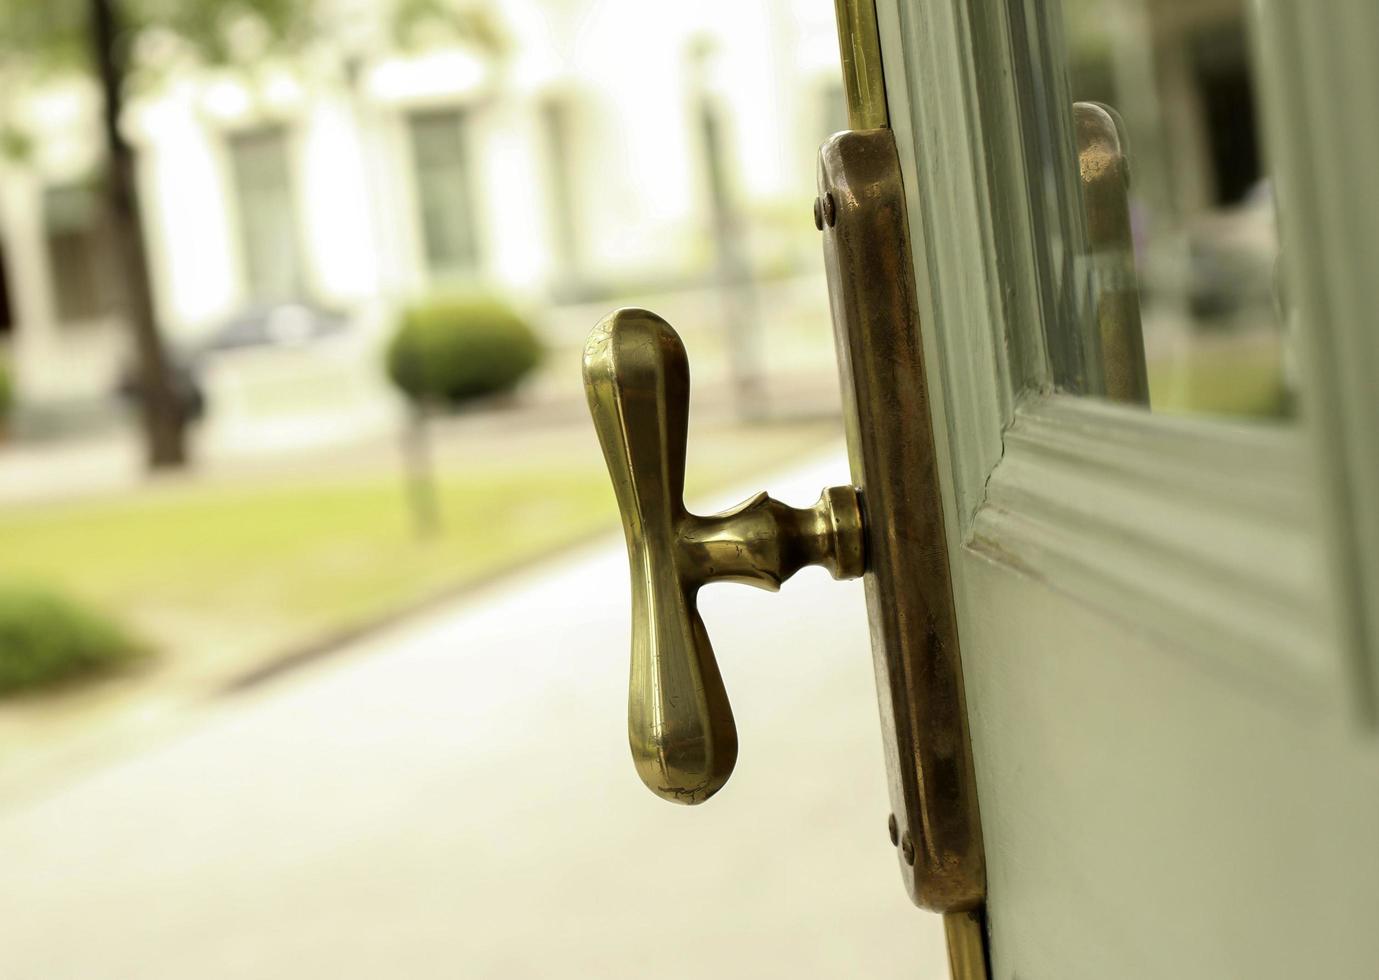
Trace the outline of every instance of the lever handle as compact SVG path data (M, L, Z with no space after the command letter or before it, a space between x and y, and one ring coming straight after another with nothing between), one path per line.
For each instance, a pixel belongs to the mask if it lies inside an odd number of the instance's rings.
M684 345L669 324L649 310L621 309L607 316L592 332L585 346L583 372L588 401L616 494L626 534L632 583L632 659L629 694L629 739L638 776L658 797L691 805L708 799L727 781L737 758L737 737L732 712L710 642L697 609L697 590L710 581L737 581L774 591L804 565L819 564L838 579L859 577L864 569L862 513L858 493L852 486L829 487L810 509L794 509L761 493L734 508L709 518L689 514L683 502L690 375Z

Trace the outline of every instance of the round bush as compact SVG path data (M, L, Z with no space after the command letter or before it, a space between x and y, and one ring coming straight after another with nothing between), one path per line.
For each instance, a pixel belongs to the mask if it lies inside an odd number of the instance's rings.
M511 389L539 363L543 350L531 327L507 305L491 298L440 298L413 305L402 311L399 326L387 350L387 370L392 381L412 400L455 404Z
M115 671L142 657L146 650L113 622L63 597L39 588L0 584L0 696L11 695Z

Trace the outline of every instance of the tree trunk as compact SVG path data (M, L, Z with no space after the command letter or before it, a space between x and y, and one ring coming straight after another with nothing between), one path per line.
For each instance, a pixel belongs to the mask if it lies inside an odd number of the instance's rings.
M119 129L127 64L125 48L120 37L119 0L90 0L91 30L94 63L104 100L103 123L108 162L106 181L107 210L115 263L123 289L123 314L132 332L137 360L139 407L145 434L148 465L153 469L181 467L187 462L186 435L186 411L157 325L137 195L134 154Z

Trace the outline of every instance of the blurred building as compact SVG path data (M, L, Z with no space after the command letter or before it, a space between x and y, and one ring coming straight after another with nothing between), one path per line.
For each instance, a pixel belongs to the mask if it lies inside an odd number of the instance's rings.
M1141 0L1132 4L1107 0L1070 0L1068 5L1073 97L1115 105L1128 128L1142 290L1147 305L1154 305L1165 291L1185 297L1192 317L1200 324L1216 321L1240 307L1256 310L1245 326L1273 320L1273 265L1276 251L1272 201L1261 146L1245 0Z
M1162 206L1183 215L1240 202L1263 174L1244 0L1198 0L1190 5L1177 0L1142 0L1136 3L1072 0L1069 5L1074 95L1117 105L1133 132L1154 136L1135 148L1138 192L1163 194ZM1156 182L1154 187L1139 186L1141 171L1158 168L1142 177Z
M486 11L496 29L490 42L447 36L404 48L391 42L387 0L339 0L338 25L290 59L272 59L240 71L171 64L142 86L124 121L139 158L142 205L161 326L172 347L192 346L242 311L297 300L347 315L364 347L374 346L397 302L429 291L477 286L501 289L537 309L645 288L706 281L714 275L715 204L710 173L730 174L733 203L752 232L747 257L755 273L787 275L817 248L807 221L816 147L824 134L845 127L831 6L783 0L744 5L715 1L672 9L628 0L505 0ZM16 378L21 420L31 428L103 414L129 361L95 188L102 164L96 89L77 79L24 99L15 116L33 150L0 168L0 320ZM353 356L353 375L377 375L377 363Z

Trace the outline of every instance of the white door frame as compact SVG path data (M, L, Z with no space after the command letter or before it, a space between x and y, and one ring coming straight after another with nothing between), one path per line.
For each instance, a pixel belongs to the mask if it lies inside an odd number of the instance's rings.
M1336 39L1379 37L1379 9L1363 0L1300 7L1282 0L1259 4L1269 147L1279 174L1283 251L1305 351L1301 427L1166 418L1056 393L1046 361L1041 261L1035 232L1041 221L1021 132L1021 72L1054 75L1016 50L1014 38L1056 23L1058 7L1019 0L878 0L888 102L905 174L930 384L937 392L934 421L949 464L944 475L950 548L971 550L1082 601L1209 663L1223 659L1277 696L1310 710L1328 710L1342 700L1356 718L1371 718L1377 624L1364 616L1379 579L1379 407L1367 396L1379 367L1379 337L1365 313L1379 309L1379 278L1363 259L1379 253L1379 217L1357 222L1350 200L1378 207L1368 162L1379 157L1379 129L1372 115L1358 120L1327 94L1342 75L1379 92L1379 69L1362 40L1336 47ZM965 595L961 580L954 585L960 614L979 615L981 596ZM1338 142L1357 136L1354 153L1337 153Z

